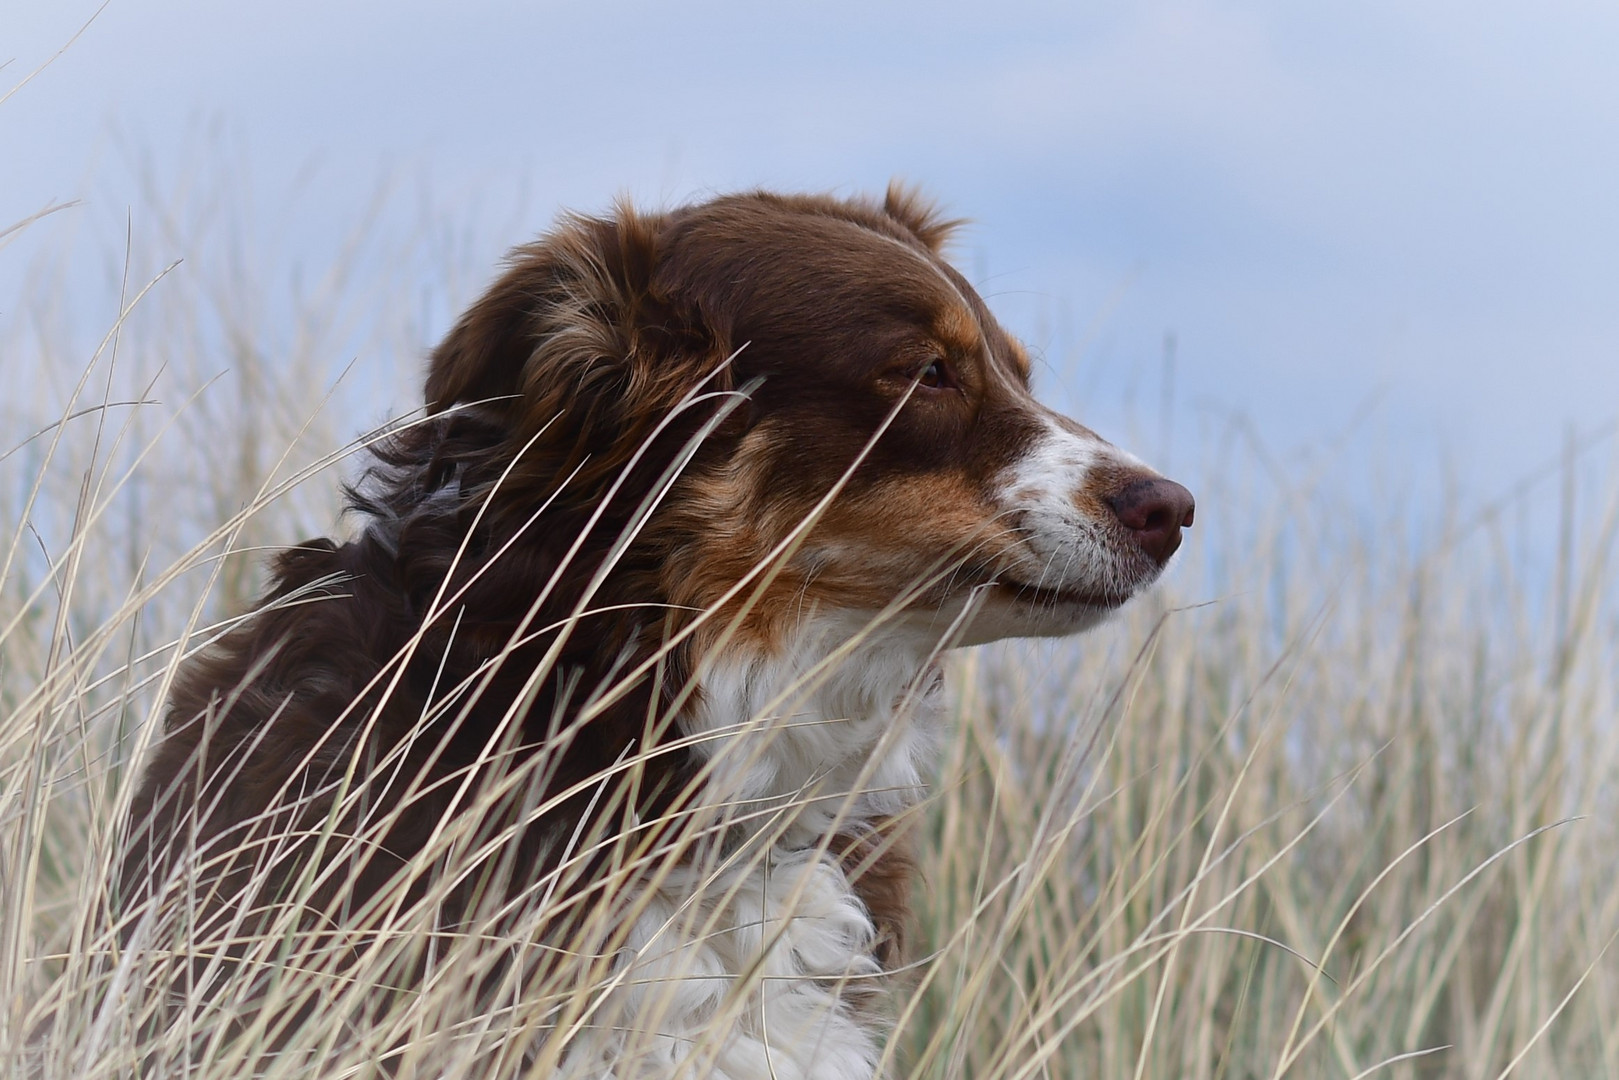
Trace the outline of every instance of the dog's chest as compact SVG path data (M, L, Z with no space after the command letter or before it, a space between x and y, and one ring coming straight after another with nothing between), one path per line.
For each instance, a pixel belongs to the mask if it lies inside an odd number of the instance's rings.
M609 989L572 1025L560 1074L568 1078L768 1080L872 1080L881 1052L874 1019L860 1007L883 972L873 957L874 927L839 866L815 851L772 851L767 857L698 872L678 870L642 898L608 976Z
M703 702L684 726L697 743L707 771L702 801L732 842L665 873L629 903L604 993L570 1026L562 1076L636 1080L709 1077L722 1080L873 1080L880 1062L884 1027L877 1005L883 972L875 923L839 861L841 842L914 809L920 798L939 699L936 672L910 649L866 650L825 665L826 636L780 653L711 664L702 676Z

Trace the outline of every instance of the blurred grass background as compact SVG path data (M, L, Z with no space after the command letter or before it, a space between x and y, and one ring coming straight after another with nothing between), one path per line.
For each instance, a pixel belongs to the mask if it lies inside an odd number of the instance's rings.
M1235 421L1193 446L1177 440L1175 474L1199 496L1198 522L1165 586L1101 630L1076 641L984 647L954 660L952 723L924 829L917 968L897 995L896 1073L915 1077L1619 1077L1619 857L1618 621L1611 562L1619 513L1610 442L1570 436L1563 458L1502 479L1496 503L1421 496L1414 465L1336 449L1285 459ZM153 734L175 655L252 602L264 550L340 529L336 490L356 437L412 406L430 311L464 302L493 267L470 265L456 222L430 221L412 236L383 235L363 213L330 262L271 280L250 201L200 163L192 184L157 191L123 231L100 228L29 267L20 296L0 298L0 1069L2 1074L132 1075L140 1053L115 1040L118 986L103 963L107 871L134 761ZM82 258L92 249L108 286L86 299L54 258ZM199 1076L247 1075L256 1066L229 1048L194 1064ZM1157 427L1149 415L1133 430L1103 432L1151 459ZM57 229L70 210L18 230ZM1076 358L1047 358L1057 378Z

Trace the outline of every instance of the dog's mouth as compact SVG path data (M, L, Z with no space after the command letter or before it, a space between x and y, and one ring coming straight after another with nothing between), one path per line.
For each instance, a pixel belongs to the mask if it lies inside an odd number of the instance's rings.
M1129 591L1070 589L1036 585L999 575L990 583L999 593L1022 605L1042 609L1081 607L1109 610L1121 607L1134 593Z
M1080 608L1102 611L1117 609L1134 596L1147 581L1109 587L1068 586L1034 583L1009 574L1006 568L983 562L965 567L963 576L991 595L1022 607L1047 611Z

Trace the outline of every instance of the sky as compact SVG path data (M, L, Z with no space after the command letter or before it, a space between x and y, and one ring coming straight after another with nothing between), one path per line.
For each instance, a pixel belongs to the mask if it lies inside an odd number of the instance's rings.
M903 177L972 222L955 252L962 269L1041 359L1040 392L1106 434L1140 438L1144 457L1184 461L1218 429L1239 423L1284 463L1332 447L1358 498L1376 498L1382 484L1448 479L1474 500L1487 500L1559 452L1570 432L1598 431L1619 414L1619 7L1571 0L1522 3L1362 0L1352 4L1182 1L772 4L371 0L226 4L186 0L110 0L75 43L0 107L0 228L56 200L82 204L28 230L31 245L73 229L118 246L129 218L145 212L138 161L155 161L160 183L178 184L202 133L221 130L260 204L276 206L277 259L316 264L374 196L380 176L407 174L440 215L467 217L470 261L491 271L502 249L539 233L560 209L601 210L620 193L657 206L751 186L856 193ZM0 94L57 52L98 8L86 0L0 0ZM422 208L406 198L383 209L405 230ZM428 316L425 337L446 329L449 309ZM195 258L178 273L210 272Z

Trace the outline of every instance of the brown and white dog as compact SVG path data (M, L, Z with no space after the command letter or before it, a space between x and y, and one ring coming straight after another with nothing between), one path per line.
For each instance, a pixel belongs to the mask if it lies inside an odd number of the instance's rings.
M940 252L955 225L897 186L881 201L748 193L660 213L571 218L522 249L431 355L424 419L389 435L351 496L364 526L352 542L311 541L280 554L265 607L180 670L161 743L136 796L121 887L135 939L164 940L157 927L184 907L192 940L248 940L268 925L316 933L425 905L439 932L593 936L602 988L587 1007L557 1010L545 1049L561 1076L853 1079L876 1076L884 1032L872 988L900 959L911 870L900 826L923 798L944 648L1010 637L1072 634L1096 623L1157 577L1193 518L1191 494L1032 397L1028 356ZM407 965L417 979L433 961L418 950Z

